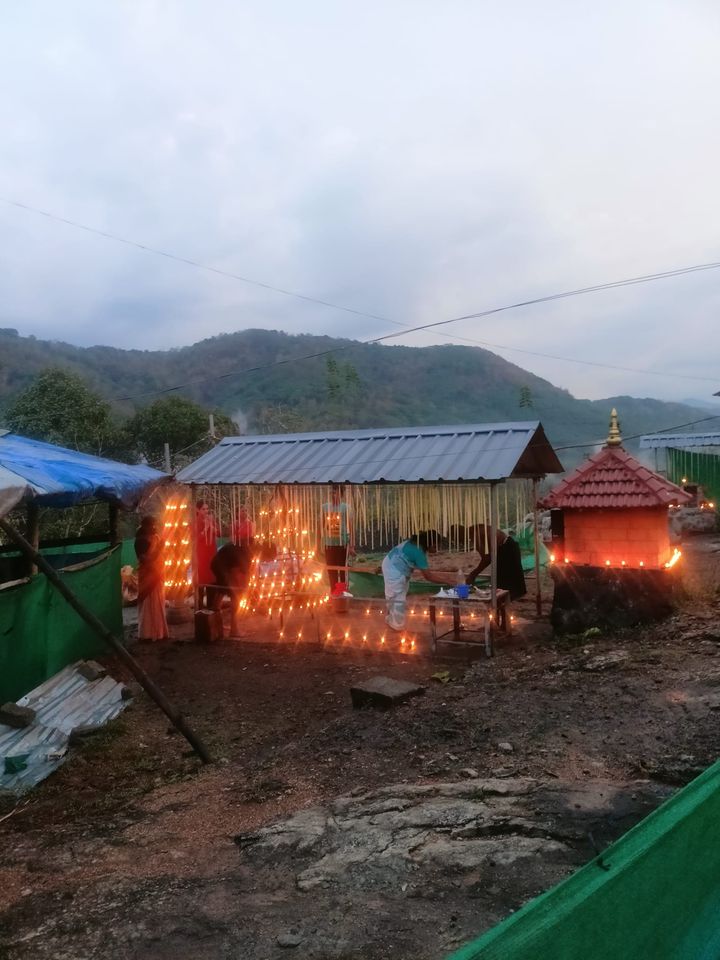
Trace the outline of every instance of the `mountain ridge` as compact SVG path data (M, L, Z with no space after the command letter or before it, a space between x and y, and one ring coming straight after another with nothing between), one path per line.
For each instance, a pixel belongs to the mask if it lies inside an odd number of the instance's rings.
M611 407L618 408L625 437L675 427L700 418L707 409L649 398L615 397L594 401L575 398L567 391L481 347L447 344L419 347L373 344L322 335L284 333L253 328L206 338L190 345L166 350L146 350L100 346L85 347L22 336L14 329L0 329L0 413L47 366L58 366L81 375L120 412L127 413L152 401L159 392L178 392L208 406L217 407L240 420L249 431L267 432L275 420L284 428L283 417L291 429L330 429L405 426L540 419L554 445L580 444L589 447L605 438ZM321 354L327 350L329 355L302 359L306 354Z

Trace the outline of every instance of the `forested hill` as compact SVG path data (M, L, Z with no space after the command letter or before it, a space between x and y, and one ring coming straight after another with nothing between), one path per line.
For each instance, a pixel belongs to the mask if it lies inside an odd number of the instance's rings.
M106 347L83 348L18 335L14 330L0 331L0 411L47 366L59 366L83 376L91 386L109 399L130 396L135 399L116 404L124 414L153 400L152 391L209 377L215 378L183 389L182 393L202 404L224 410L250 431L270 432L305 429L444 424L540 418L554 444L580 442L606 436L610 407L617 406L625 436L679 425L703 415L694 407L648 399L616 397L598 401L582 400L484 349L466 346L444 345L419 348L361 344L354 341L307 335L293 336L274 331L250 330L214 337L183 348L164 351L125 350ZM293 358L333 349L332 356L293 362Z

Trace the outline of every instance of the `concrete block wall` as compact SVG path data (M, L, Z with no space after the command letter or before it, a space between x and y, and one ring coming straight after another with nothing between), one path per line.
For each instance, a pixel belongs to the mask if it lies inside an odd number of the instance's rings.
M648 568L660 568L669 560L672 554L669 537L669 521L667 508L658 508L599 510L564 510L564 557L556 557L561 563L565 556L571 563L604 566L608 560L613 567L622 565L623 560L628 567L639 567L641 563Z

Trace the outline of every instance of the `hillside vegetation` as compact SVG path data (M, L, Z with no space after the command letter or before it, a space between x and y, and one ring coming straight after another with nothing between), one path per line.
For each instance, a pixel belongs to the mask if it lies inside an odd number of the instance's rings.
M617 406L625 436L678 426L703 414L689 405L619 396L597 401L582 400L484 349L466 346L442 345L419 348L363 344L353 341L313 335L290 335L274 331L249 330L213 337L183 348L164 351L127 350L100 346L85 348L20 336L12 329L0 331L0 412L48 366L57 366L78 374L126 416L152 401L154 392L182 383L188 385L178 392L208 407L222 409L251 432L281 432L289 430L443 424L531 419L540 419L555 445L586 442L606 436L610 407ZM293 362L295 357L332 350L332 356Z

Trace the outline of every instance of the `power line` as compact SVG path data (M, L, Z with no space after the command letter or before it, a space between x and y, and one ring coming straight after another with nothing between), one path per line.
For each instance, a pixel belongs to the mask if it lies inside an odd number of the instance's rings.
M398 322L385 317L294 291L272 284L254 279L177 254L106 231L101 230L39 208L4 197L0 197L4 203L97 236L123 244L154 255L198 269L295 299L370 319L391 323Z
M228 271L99 229L8 198L0 198L7 204L97 236L133 247L192 267L264 289L285 296L370 319L388 323L402 327L400 331L301 356L273 361L220 375L199 378L169 387L147 391L114 399L126 401L152 395L161 395L199 384L261 371L272 367L319 358L350 349L357 344L372 344L467 320L480 319L520 308L592 293L687 275L720 268L720 261L699 264L607 282L519 301L474 313L414 326L383 316L307 295ZM448 338L552 359L625 372L707 382L717 382L711 378L631 368L487 343L458 335L441 334Z
M622 372L643 375L649 375L666 378L717 383L719 377L705 377L697 375L670 373L658 370L633 368L600 362L530 350L452 334L447 335L449 339L457 340L482 347L519 353L526 355L612 370Z

